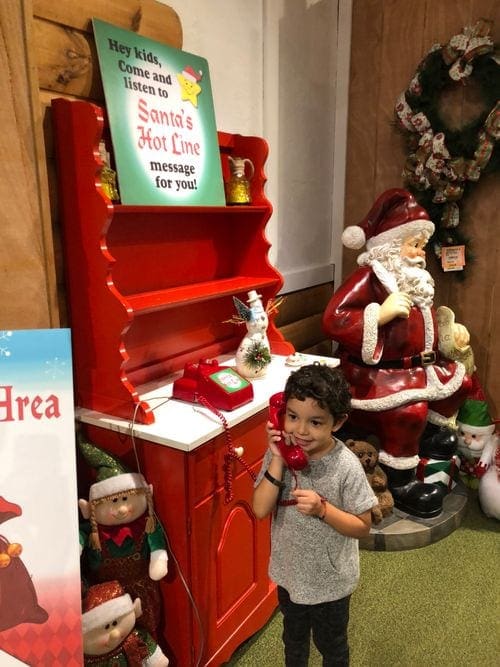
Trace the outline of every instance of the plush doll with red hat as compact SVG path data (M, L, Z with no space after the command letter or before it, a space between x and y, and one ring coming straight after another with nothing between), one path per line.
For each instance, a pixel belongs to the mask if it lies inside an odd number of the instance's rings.
M433 304L434 281L425 268L425 246L434 231L434 225L425 209L418 204L412 194L404 189L394 188L381 194L365 218L356 226L346 228L342 237L344 244L353 249L367 248L358 258L359 267L335 292L324 313L323 324L326 334L339 344L338 352L342 368L351 387L353 411L349 423L359 428L352 436L364 439L374 434L380 443L379 461L388 477L388 484L397 509L424 518L437 516L441 512L444 494L440 486L415 479L420 456L447 461L453 456L458 445L454 419L457 411L472 389L472 380L463 363L449 358L450 345L445 349L440 345L437 317ZM454 322L450 329L454 349L463 348L469 344L469 333L463 325Z
M82 573L89 583L97 583L118 579L127 593L141 599L143 608L142 625L156 638L161 608L159 582L168 573L168 557L162 528L155 519L152 498L152 487L140 473L127 471L120 461L91 443L80 441L79 446L86 461L96 469L96 482L90 486L89 500L79 499L79 506L85 521L80 528L80 545L82 556Z
M82 628L83 636L84 664L88 666L107 667L164 667L169 664L169 660L148 632L135 623L141 615L141 601L138 597L133 601L129 594L125 592L118 581L111 581L95 585L89 588L83 602Z

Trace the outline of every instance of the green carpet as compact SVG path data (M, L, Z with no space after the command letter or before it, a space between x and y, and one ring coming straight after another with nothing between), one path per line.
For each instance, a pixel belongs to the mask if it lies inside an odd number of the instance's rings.
M465 515L460 526L449 536L431 545L410 551L388 552L360 551L361 575L360 583L352 598L350 626L351 667L451 667L457 665L476 667L497 667L500 663L500 523L482 515L475 492L470 492ZM226 665L242 667L277 667L284 664L281 636L281 614L275 613L266 626L238 649ZM310 667L322 665L320 654L311 646Z

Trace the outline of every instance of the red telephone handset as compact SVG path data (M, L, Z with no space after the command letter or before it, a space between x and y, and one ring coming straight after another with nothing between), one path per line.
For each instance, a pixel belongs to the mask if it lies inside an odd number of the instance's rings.
M289 467L294 470L303 470L309 463L307 456L299 446L295 445L287 445L283 436L277 444L281 455ZM269 407L269 419L272 423L275 429L282 431L286 406L284 398L284 392L279 392L271 396Z

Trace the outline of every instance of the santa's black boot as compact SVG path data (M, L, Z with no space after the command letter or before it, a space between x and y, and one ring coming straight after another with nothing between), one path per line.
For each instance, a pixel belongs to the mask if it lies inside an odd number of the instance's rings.
M400 510L406 513L422 518L432 518L437 516L441 513L444 494L440 486L430 483L420 482L415 478L416 469L414 468L407 470L399 470L380 464L387 476L388 482L388 487L393 497L395 506Z
M429 458L441 460L449 460L456 453L458 445L458 437L456 432L448 427L444 426L439 426L428 422L422 435L420 440L419 451L420 458Z

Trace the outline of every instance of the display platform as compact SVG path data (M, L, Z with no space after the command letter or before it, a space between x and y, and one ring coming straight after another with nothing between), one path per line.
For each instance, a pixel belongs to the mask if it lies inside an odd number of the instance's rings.
M387 517L377 526L373 526L368 537L359 541L360 548L368 550L383 551L399 551L413 549L429 545L440 540L453 532L460 524L465 512L468 496L467 488L459 481L453 489L445 498L443 504L443 512L438 516L432 519L423 519L395 510L391 516Z

